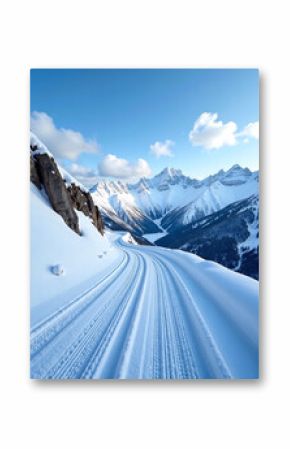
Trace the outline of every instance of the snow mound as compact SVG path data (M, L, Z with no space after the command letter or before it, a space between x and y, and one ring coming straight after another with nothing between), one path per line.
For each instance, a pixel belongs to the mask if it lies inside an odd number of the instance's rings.
M135 245L139 245L138 244L131 234L129 232L125 233L122 237L122 240L127 243Z

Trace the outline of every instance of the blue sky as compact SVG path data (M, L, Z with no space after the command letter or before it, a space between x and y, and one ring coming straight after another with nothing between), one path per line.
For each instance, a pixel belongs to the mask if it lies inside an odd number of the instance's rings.
M253 69L215 70L104 70L66 70L32 69L31 74L31 96L32 128L61 162L75 174L90 181L96 173L115 177L120 173L123 179L157 173L167 166L172 166L193 177L202 178L223 168L227 169L236 163L254 170L258 169L258 141L257 137L259 114L259 72Z

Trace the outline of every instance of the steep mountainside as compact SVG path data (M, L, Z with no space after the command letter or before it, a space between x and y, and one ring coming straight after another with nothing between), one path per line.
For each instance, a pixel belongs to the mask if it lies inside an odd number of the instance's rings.
M233 203L223 209L182 228L178 233L172 232L155 242L157 245L180 249L188 251L198 255L205 259L216 261L227 267L243 273L257 279L259 278L258 267L259 237L259 202L257 194L250 197L250 198Z
M44 315L51 312L59 305L61 307L85 289L95 283L96 271L104 269L120 257L111 244L107 236L103 234L102 222L99 216L97 207L91 202L89 192L58 165L49 151L36 137L31 135L31 169L30 202L31 282L31 323L42 319Z
M179 229L184 226L206 216L218 211L232 203L247 198L252 195L258 193L258 177L257 173L253 173L236 165L225 173L221 172L213 178L204 180L199 190L199 194L196 194L192 201L191 201L181 208L176 208L171 211L162 218L161 224L168 232Z
M130 191L128 186L120 181L108 181L110 182L100 181L95 187L90 190L94 201L102 211L104 220L107 226L114 230L124 230L129 231L138 236L140 236L146 233L152 233L160 231L159 227L137 206L135 197Z
M31 133L30 148L30 169L31 181L40 191L43 187L52 207L63 219L70 228L78 234L80 234L79 220L75 210L81 211L90 218L92 222L101 234L103 234L103 222L97 206L94 203L90 192L57 164L52 155L44 145L39 140L35 135Z

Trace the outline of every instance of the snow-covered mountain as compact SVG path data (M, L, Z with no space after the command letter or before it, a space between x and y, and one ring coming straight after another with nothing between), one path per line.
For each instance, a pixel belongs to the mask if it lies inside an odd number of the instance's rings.
M91 189L92 196L105 215L112 217L117 217L131 226L132 221L137 222L140 229L146 228L145 232L160 232L154 220L158 219L162 227L167 230L188 224L197 219L201 218L219 210L231 203L258 193L258 172L252 172L247 168L242 168L238 165L235 165L225 173L222 169L216 175L207 177L203 180L192 179L184 175L181 171L166 167L162 172L150 179L142 177L136 184L126 184L119 181L110 181L102 180ZM152 229L148 231L148 220L151 220Z
M227 267L248 275L256 279L259 277L258 268L259 246L259 200L258 195L252 195L250 198L232 203L226 207L214 213L185 226L177 232L171 232L156 241L155 244L162 246L181 249L197 254L203 258L215 261Z
M91 189L91 193L94 201L102 212L105 222L111 229L118 230L127 230L139 236L148 233L160 232L159 228L146 213L143 212L136 202L135 191L131 191L128 185L119 181L100 181L96 186ZM136 190L138 196L138 187Z
M91 189L93 199L100 209L106 224L112 229L122 229L131 231L135 235L145 237L152 241L156 240L151 234L155 234L159 239L157 244L160 244L177 247L177 241L173 244L174 239L178 234L187 235L188 240L197 232L189 226L205 217L210 216L222 210L231 204L248 199L253 196L257 196L259 187L259 172L252 172L247 168L243 168L236 164L227 171L221 170L217 173L202 180L193 179L183 174L181 170L166 168L160 173L152 178L141 178L136 184L128 184L118 181L110 181L102 180ZM237 251L240 243L236 238ZM187 245L183 242L184 250ZM167 233L170 237L164 238Z
M258 193L258 172L251 173L247 168L244 169L236 165L226 172L222 171L213 176L209 177L190 189L191 200L182 207L178 207L174 208L162 218L161 225L169 232L180 228L197 220L220 210L232 203L249 197Z

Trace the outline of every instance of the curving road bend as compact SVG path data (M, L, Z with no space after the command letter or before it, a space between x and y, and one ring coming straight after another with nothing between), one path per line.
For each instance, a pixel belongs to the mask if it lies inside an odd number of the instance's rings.
M33 327L31 333L31 377L39 379L73 379L78 378L91 379L181 379L204 378L258 378L258 282L231 272L211 262L204 261L187 253L160 248L130 245L120 239L115 243L122 254L121 263L109 272L93 287Z

